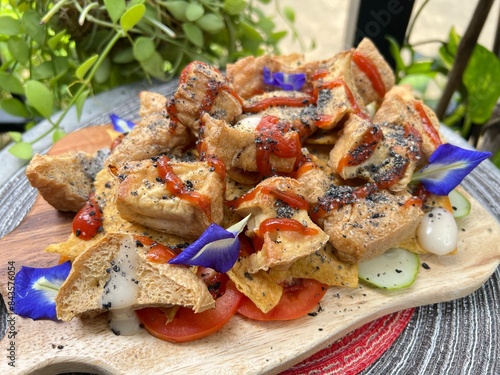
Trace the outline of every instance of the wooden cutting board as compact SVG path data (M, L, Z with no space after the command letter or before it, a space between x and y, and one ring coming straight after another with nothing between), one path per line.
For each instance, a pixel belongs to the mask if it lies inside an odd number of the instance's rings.
M7 336L0 341L0 351L3 355L0 364L0 374L19 374L26 373L49 374L72 371L117 374L199 373L209 371L215 374L246 374L277 373L304 359L363 324L389 313L412 307L461 298L479 288L495 270L500 262L500 225L472 197L472 210L469 216L459 221L459 252L449 256L421 256L421 261L427 263L430 269L421 268L416 283L406 290L385 291L362 285L355 290L331 288L321 302L321 309L316 316L307 316L291 322L253 322L236 316L218 334L192 343L176 344L161 341L144 332L130 337L116 336L108 329L105 315L91 320L75 319L71 322L34 321L9 314ZM9 301L10 276L8 270L9 262L13 262L16 272L22 266L44 267L54 265L58 260L57 256L42 251L48 244L66 240L71 230L72 214L59 213L38 196L31 212L15 230L0 240L0 273L1 291L5 301ZM52 155L72 150L92 151L109 145L111 140L106 127L95 127L80 130L66 137L51 150ZM13 354L15 368L9 365L9 354Z

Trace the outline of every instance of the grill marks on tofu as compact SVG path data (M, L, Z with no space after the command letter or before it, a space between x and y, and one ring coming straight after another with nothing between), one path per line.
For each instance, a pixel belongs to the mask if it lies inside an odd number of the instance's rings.
M167 110L169 114L174 122L178 121L189 128L196 135L198 135L200 124L200 118L204 113L208 113L213 117L230 123L234 118L242 113L241 100L225 77L215 68L205 63L196 61L189 64L182 72L179 81L179 85L177 90L167 105Z
M117 189L116 200L116 207L122 219L135 223L163 232L189 238L196 238L213 222L221 224L223 216L224 181L207 162L182 162L172 161L168 162L171 173L175 175L173 184L178 188L182 183L181 191L171 191L169 182L161 178L157 167L159 162L148 160L141 162L126 164L118 171L121 181Z

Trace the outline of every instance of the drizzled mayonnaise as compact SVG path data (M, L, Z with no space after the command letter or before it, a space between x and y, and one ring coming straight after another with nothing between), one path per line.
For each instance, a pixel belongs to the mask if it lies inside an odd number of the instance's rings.
M439 255L447 254L456 249L458 238L458 230L455 219L451 213L442 208L433 208L430 212L426 213L423 217L417 232L418 241L422 247L429 252Z
M105 285L101 300L103 308L110 310L110 327L115 334L124 335L131 335L137 332L140 328L140 323L131 307L135 303L138 289L137 268L138 255L136 251L135 244L131 239L127 237L121 243L119 252L111 262L107 271L110 276Z

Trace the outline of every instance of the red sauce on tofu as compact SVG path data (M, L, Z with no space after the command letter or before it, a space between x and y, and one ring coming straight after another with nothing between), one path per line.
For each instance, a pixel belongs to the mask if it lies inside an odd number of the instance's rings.
M274 155L281 158L298 158L301 154L301 146L299 133L295 131L290 131L291 127L289 123L281 122L277 116L264 116L256 128L256 138L257 156L256 154L257 169L262 176L269 176L274 173L270 164L270 156Z
M304 107L310 104L314 104L314 98L310 97L269 97L255 103L243 106L243 111L253 113L260 112L270 107L277 106L300 107Z
M74 235L80 239L85 240L89 240L95 237L101 228L103 219L102 216L102 212L97 202L93 196L91 195L83 207L82 207L73 220L72 227Z
M280 190L275 187L267 186L259 186L254 189L240 197L232 201L228 202L229 207L237 208L245 202L251 201L255 198L257 194L261 193L267 195L271 195L280 200L284 202L292 208L299 209L303 209L308 210L309 206L308 202L300 195L290 191L286 192Z
M425 132L429 137L434 146L438 146L443 143L440 138L439 134L437 130L433 125L426 112L421 102L415 100L414 106L419 116Z
M170 121L173 125L177 125L180 122L178 117L177 114L178 113L177 108L175 104L175 100L172 96L168 101L166 106L166 110L168 114Z
M352 58L354 62L358 67L368 78L373 88L379 97L379 98L383 98L385 96L386 90L385 86L379 71L377 67L370 58L364 55L358 51L354 51Z
M320 90L327 89L332 89L338 87L343 87L345 91L348 101L352 109L352 112L362 118L368 120L370 120L369 116L364 112L362 110L359 106L352 92L348 86L343 79L337 79L325 82L321 82L316 85L315 92L316 102L318 97Z
M298 221L294 219L282 218L268 218L263 221L259 226L258 232L256 233L259 237L263 237L265 233L269 232L282 231L290 231L297 232L303 235L314 235L318 233L318 229L308 227L304 225Z
M341 173L343 169L347 166L356 166L364 162L372 155L380 141L383 139L383 135L382 131L379 126L373 125L366 131L361 139L359 144L353 149L348 151L348 153L342 157L338 164L337 169L337 173Z
M183 181L175 174L175 173L169 163L170 159L166 156L160 156L157 161L157 169L160 177L165 183L166 188L170 193L179 198L187 201L199 207L211 222L211 203L208 197L195 191L187 189Z
M136 243L137 247L141 247L145 246L149 247L146 254L146 259L153 263L167 263L171 259L176 256L176 253L170 248L155 241L148 237L142 236L134 236Z
M124 135L123 133L114 139L110 146L110 151L113 152L116 147L121 144L125 137L125 133Z

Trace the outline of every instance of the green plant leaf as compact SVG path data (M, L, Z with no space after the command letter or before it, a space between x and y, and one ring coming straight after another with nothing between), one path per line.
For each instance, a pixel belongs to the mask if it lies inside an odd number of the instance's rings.
M56 49L60 47L61 42L63 42L66 36L67 37L68 36L66 32L66 29L63 30L59 32L48 40L47 43L50 49Z
M295 14L294 10L290 7L289 6L285 6L284 8L283 6L283 14L286 19L292 23L296 22L295 21Z
M53 143L57 142L59 140L64 137L67 134L63 129L59 128L58 128L53 132L52 137Z
M97 60L99 58L99 54L94 54L94 55L90 57L81 64L78 67L75 72L75 75L78 79L83 80L86 74L91 68Z
M15 59L21 64L26 65L29 61L30 57L30 53L28 44L21 38L16 36L12 36L7 40L7 44L10 52Z
M492 159L493 164L498 168L500 169L500 150L496 152Z
M117 23L120 18L124 13L126 9L126 4L125 0L104 0L104 4L109 15L113 23Z
M423 97L427 89L429 83L432 79L432 77L426 74L410 74L405 76L400 80L399 84L406 84L411 86L413 90L417 91L421 97Z
M31 117L30 116L30 114L26 107L24 103L19 100L19 99L13 97L11 98L7 98L0 100L0 108L6 112L14 116L25 118Z
M24 94L24 89L23 85L19 79L14 75L9 73L0 71L0 88L1 88L6 91L15 94Z
M80 120L83 109L83 107L88 96L90 92L89 90L84 90L76 100L75 105L77 113L77 117L79 121Z
M224 0L223 10L230 15L238 15L242 13L246 8L247 4L245 0Z
M152 76L156 78L161 80L165 80L166 76L164 66L165 68L165 62L161 56L158 52L154 51L153 55L152 55L147 59L142 61L142 65L145 70Z
M45 25L41 24L41 16L34 10L28 8L23 15L22 20L22 24L27 35L28 35L41 46L45 45L44 44L46 32Z
M152 56L156 52L156 47L154 42L151 38L143 37L138 37L134 42L133 48L133 52L134 56L137 61L142 61L146 60Z
M111 61L109 57L105 57L107 58L103 59L100 65L97 69L94 75L93 80L98 83L103 84L109 79L111 72Z
M496 55L481 45L476 45L463 75L462 80L467 90L467 111L472 122L478 124L482 124L488 121L500 95L500 61Z
M132 46L128 48L124 48L120 49L114 54L112 58L112 62L116 64L126 64L131 62L135 60L135 59Z
M136 4L131 7L121 16L120 20L120 24L122 28L125 33L132 29L136 24L140 22L146 12L146 8L144 4Z
M3 15L1 16L0 17L0 35L15 36L19 35L21 32L21 26L20 21L8 15Z
M200 28L199 28L195 25L191 23L185 23L181 26L188 40L196 46L199 47L203 47L204 43L204 40L203 33Z
M32 158L33 154L33 149L31 144L27 142L18 142L20 143L16 143L9 148L8 151L14 156L21 159L28 160Z
M202 17L205 11L204 12L204 8L201 4L194 2L188 5L186 9L186 17L188 21L193 22L197 20Z
M213 13L206 13L201 18L196 21L196 25L200 27L204 31L211 34L215 34L224 29L225 24L222 18Z
M12 140L13 141L17 143L21 142L22 140L22 133L18 132L11 131L13 132L8 132L8 134Z
M188 21L186 14L187 7L189 6L189 3L185 1L168 1L167 3L163 3L165 7L174 18L179 21L184 22Z
M41 82L30 80L25 85L25 94L28 100L30 106L34 107L44 118L49 118L53 112L53 106L54 100L52 92L43 84Z
M404 71L405 67L405 64L401 55L401 49L396 39L391 36L387 36L385 37L389 44L389 51L395 62L395 65L396 71L395 73L396 77L397 82L399 78L399 72Z

